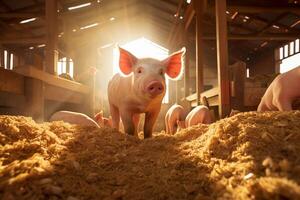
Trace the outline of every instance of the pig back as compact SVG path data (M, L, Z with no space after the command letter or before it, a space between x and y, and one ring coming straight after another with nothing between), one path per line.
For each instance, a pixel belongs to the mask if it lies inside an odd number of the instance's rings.
M196 107L187 115L186 120L186 125L187 127L195 125L200 123L207 124L213 123L212 122L212 118L211 114L209 110L206 106L201 105Z
M58 111L51 116L49 120L50 122L55 121L63 121L72 124L74 124L86 126L94 126L99 128L99 125L92 119L86 115L81 113L74 112L68 111Z

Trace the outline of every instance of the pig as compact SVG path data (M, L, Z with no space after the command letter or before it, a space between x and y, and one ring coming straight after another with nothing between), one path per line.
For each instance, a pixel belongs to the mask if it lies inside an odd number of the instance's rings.
M292 110L292 104L294 100L300 97L300 66L298 67L293 69L285 73L278 75L269 86L263 96L257 109L257 111L273 111L271 110L277 111L275 110L284 111L288 111Z
M166 133L168 134L172 134L173 136L177 130L178 123L185 120L185 113L184 109L181 105L175 104L169 108L169 109L166 114L165 119Z
M94 120L97 122L100 127L112 127L112 120L110 115L109 118L103 117L103 111L101 111L99 112L94 116Z
M165 76L166 75L171 79L177 80L181 76L183 67L183 57L185 53L185 48L179 51L174 53L162 61L150 58L142 58L140 59L136 57L128 51L119 47L120 56L119 61L119 67L120 73L115 74L110 81L108 85L108 98L112 120L113 127L119 129L120 116L123 123L125 133L132 135L137 135L137 127L139 122L140 114L145 112L144 134L144 138L150 138L152 135L153 127L160 111L162 101L166 91Z
M50 118L49 121L63 121L71 124L75 124L85 126L93 126L99 128L99 125L92 119L88 116L82 113L67 111L57 111L59 112L55 112Z
M209 124L213 122L212 116L207 106L202 105L198 105L200 106L196 106L192 111L190 111L186 117L185 122L185 127L182 127L180 128L185 128L202 123L203 124ZM179 126L180 126L180 124L178 124ZM181 123L181 126L183 125Z

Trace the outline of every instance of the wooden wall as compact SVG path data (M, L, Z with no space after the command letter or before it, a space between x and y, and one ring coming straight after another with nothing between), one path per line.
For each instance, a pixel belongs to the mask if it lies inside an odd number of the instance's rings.
M255 60L249 65L249 68L250 76L252 76L264 74L271 74L275 73L275 59L274 50L270 50L264 52Z

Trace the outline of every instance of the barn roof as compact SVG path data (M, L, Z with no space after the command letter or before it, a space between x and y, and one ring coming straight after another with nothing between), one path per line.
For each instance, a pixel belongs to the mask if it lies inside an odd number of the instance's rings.
M58 26L58 37L59 47L63 51L66 43L69 43L73 49L91 45L103 46L112 43L121 43L142 36L147 37L167 47L170 47L177 42L176 34L182 30L176 27L186 26L189 34L189 40L193 43L195 32L195 23L193 19L194 14L192 4L184 0L60 0L57 12L59 21ZM243 59L267 49L273 49L286 42L294 39L300 36L300 1L296 0L283 0L279 1L267 0L227 0L228 37L230 41L229 46L229 50L232 55L239 59ZM16 0L0 0L0 43L12 48L24 48L35 47L44 43L46 35L45 20L45 0L28 0L24 1ZM215 24L214 1L207 1L207 6L205 14L205 21L204 38L207 42L205 48L214 50L215 42ZM89 6L74 10L70 10L70 7L80 5L85 3ZM32 18L37 18L29 23L19 24L23 20Z

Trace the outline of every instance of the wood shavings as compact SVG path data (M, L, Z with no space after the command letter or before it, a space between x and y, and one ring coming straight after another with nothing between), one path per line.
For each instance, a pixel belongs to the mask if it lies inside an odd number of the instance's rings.
M102 128L82 127L61 122L37 124L32 119L20 116L0 116L0 199L65 199L69 200L92 199L219 199L300 199L300 111L291 112L270 112L260 113L254 112L240 113L210 125L198 125L184 129L173 136L167 135L163 132L155 133L153 138L145 140L123 134L109 128Z

